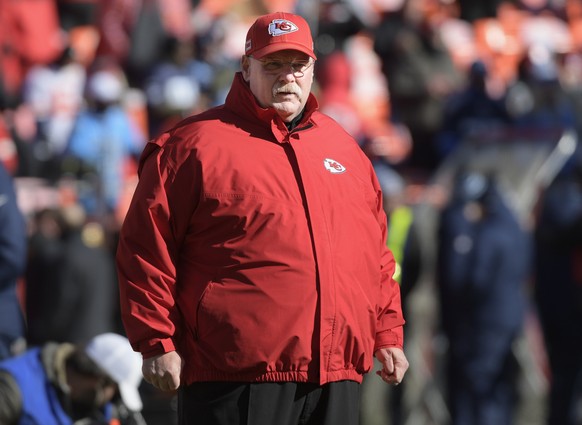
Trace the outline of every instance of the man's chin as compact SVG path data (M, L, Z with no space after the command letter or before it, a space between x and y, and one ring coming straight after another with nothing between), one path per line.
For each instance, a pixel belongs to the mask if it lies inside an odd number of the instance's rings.
M297 104L293 102L279 102L281 103L276 103L272 106L283 119L287 119L289 117L295 116L298 112L298 108L299 108Z

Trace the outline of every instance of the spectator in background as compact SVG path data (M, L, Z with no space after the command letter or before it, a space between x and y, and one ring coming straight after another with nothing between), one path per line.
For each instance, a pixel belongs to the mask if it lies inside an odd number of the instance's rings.
M141 415L142 401L138 389L142 378L140 371L141 358L133 350L125 337L111 333L99 335L83 344L57 343L51 342L39 347L35 347L18 356L0 362L0 423L7 425L25 424L34 425L78 424L107 425L115 423L121 425L146 425Z
M0 159L11 175L16 177L27 176L38 176L41 171L37 160L34 154L34 145L38 131L37 126L37 119L31 107L27 104L23 102L19 102L15 105L10 105L10 100L5 98L0 92Z
M39 167L38 176L54 181L61 177L62 171L60 161L68 142L77 116L83 105L84 100L83 95L86 82L86 68L76 60L74 48L66 47L56 61L46 65L37 65L31 68L27 74L23 86L23 100L32 110L36 119L37 134L31 147L34 158Z
M515 377L517 364L512 354L512 344L520 334L525 311L525 298L522 292L531 266L531 246L529 235L522 228L515 215L508 207L499 186L492 176L472 171L461 171L455 180L451 198L440 216L437 257L437 286L440 299L440 312L443 330L448 341L446 384L452 425L512 425L516 399Z
M63 30L67 32L76 27L81 26L94 25L96 18L96 12L99 4L99 0L56 0L60 25Z
M2 49L0 56L0 99L3 99L6 107L14 108L19 104L22 85L24 78L30 67L36 64L47 64L53 61L58 57L64 46L64 39L59 26L59 19L55 0L29 0L9 1L0 1L0 45Z
M0 98L0 161L10 176L16 176L21 170L20 161L21 163L21 157L18 151L18 143L14 140L16 135L13 127L14 111L7 111L2 108L2 101Z
M414 213L406 193L406 182L404 177L400 175L383 161L375 161L374 168L382 189L384 209L387 215L388 230L387 245L394 256L395 262L395 270L393 277L400 287L403 314L407 319L407 327L414 318L407 314L408 297L416 284L421 271L420 256L417 232L414 226ZM388 423L394 425L400 425L406 422L405 413L406 411L404 397L408 383L404 381L397 386L391 387L382 386L371 379L366 379L363 383L362 391L363 395L363 405L360 418L362 424L379 424ZM383 402L379 410L374 402L365 399L369 397L373 401L381 400Z
M345 42L351 37L366 28L365 22L359 14L358 8L363 10L363 6L355 3L357 2L346 0L326 0L315 3L318 5L317 22L317 35L315 39L315 48L319 55L319 60L324 60L328 55L345 51Z
M96 15L96 23L100 36L96 51L96 56L114 62L126 72L128 76L129 84L133 86L141 86L144 74L156 59L160 57L163 40L166 35L162 25L159 9L156 0L101 0ZM137 59L130 59L131 52L134 47L139 47L139 61L144 67L140 70L129 63ZM147 28L148 32L140 37L140 43L136 46L135 35L139 26L140 31L145 31L141 28ZM145 2L147 3L147 7L143 7Z
M316 77L319 84L319 92L318 99L320 103L320 109L333 118L362 146L366 138L364 124L352 97L352 69L349 60L344 52L338 50L322 59L316 72Z
M65 329L55 329L52 314L56 308L63 309L63 304L54 299L61 296L59 269L63 251L61 240L64 225L58 211L54 209L44 209L35 213L30 220L30 233L28 255L25 274L26 290L27 340L30 345L39 345L48 341L65 341L64 337L58 336L58 332L65 332ZM74 323L61 324L66 329ZM80 318L75 317L75 322ZM67 311L70 306L66 306Z
M519 65L518 79L509 86L507 96L507 107L512 116L513 121L517 127L529 131L577 129L579 123L573 101L561 84L559 64L557 60L556 54L543 45L533 45L529 49Z
M492 95L488 89L487 84L488 71L484 62L479 60L471 65L466 86L445 99L444 109L443 124L435 139L439 158L442 161L467 139L473 134L509 126L512 121L511 116L507 110L504 96L497 98Z
M412 141L412 149L406 165L423 171L432 171L438 164L435 146L435 136L442 126L444 99L463 85L463 78L454 65L446 48L435 31L435 22L431 22L430 0L412 0L404 2L399 10L384 13L380 22L375 29L374 49L380 58L389 89L391 110L394 121L401 123L407 127L410 132Z
M207 108L211 102L211 90L214 75L212 67L207 63L195 57L195 40L181 40L170 36L166 41L163 58L155 64L145 80L144 90L147 98L150 125L149 134L158 135L163 131L170 128L180 120L193 113Z
M81 205L73 204L62 208L42 210L35 214L31 227L32 231L26 275L26 306L28 329L27 339L30 345L41 345L49 341L79 343L101 333L117 330L117 295L113 262L110 251L105 247L105 236L102 226L95 222L87 222Z
M497 9L501 3L506 0L458 0L460 8L460 18L470 22L485 18L493 18L497 16Z
M519 9L527 12L532 15L553 15L562 19L567 18L566 9L567 0L515 0L514 2Z
M26 262L26 252L27 248L25 220L19 208L13 181L2 163L0 163L0 360L10 357L25 347L25 325L21 302L17 292L17 287L19 280L23 275Z
M193 30L190 21L192 6L188 0L101 0L97 11L96 24L101 36L96 53L98 57L105 57L112 60L124 69L131 87L143 87L144 78L150 71L152 67L163 55L164 42L169 35L185 40L192 38Z
M123 72L117 68L101 69L89 76L86 89L87 107L78 114L65 154L65 162L64 171L71 172L84 179L88 185L86 193L80 193L80 199L89 215L106 217L116 211L120 197L122 184L128 164L137 160L145 144L145 136L139 128L130 118L122 103L126 87Z
M536 249L534 298L536 303L543 333L550 367L550 386L547 425L580 425L582 416L578 406L582 399L582 342L580 327L582 320L582 170L579 156L576 163L570 162L543 195L535 233Z

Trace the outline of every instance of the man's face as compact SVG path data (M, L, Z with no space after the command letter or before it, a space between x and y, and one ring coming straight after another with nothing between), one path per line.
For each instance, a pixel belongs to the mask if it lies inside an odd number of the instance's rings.
M307 101L313 81L313 59L301 52L293 50L284 50L265 56L259 60L249 56L243 56L241 61L242 75L249 84L251 90L260 105L265 108L273 107L285 122L290 122L302 111Z
M71 401L78 406L89 410L102 407L113 399L117 391L117 385L109 378L78 374L74 374L68 379Z

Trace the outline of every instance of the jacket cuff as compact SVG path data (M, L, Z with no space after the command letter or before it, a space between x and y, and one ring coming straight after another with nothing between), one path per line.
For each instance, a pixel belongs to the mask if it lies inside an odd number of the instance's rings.
M153 340L144 342L134 345L134 350L140 352L143 358L145 359L149 358L169 352L177 350L174 344L172 339L168 338L167 339Z
M394 328L377 333L375 340L374 353L378 350L382 348L391 347L397 347L403 350L403 326L399 326Z

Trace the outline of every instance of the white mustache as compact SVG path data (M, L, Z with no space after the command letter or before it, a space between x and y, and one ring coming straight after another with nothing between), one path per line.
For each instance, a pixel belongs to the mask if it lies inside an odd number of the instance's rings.
M297 85L293 84L287 84L285 85L280 87L273 90L273 95L275 96L279 94L280 93L291 93L296 95L300 98L302 93L301 90Z

